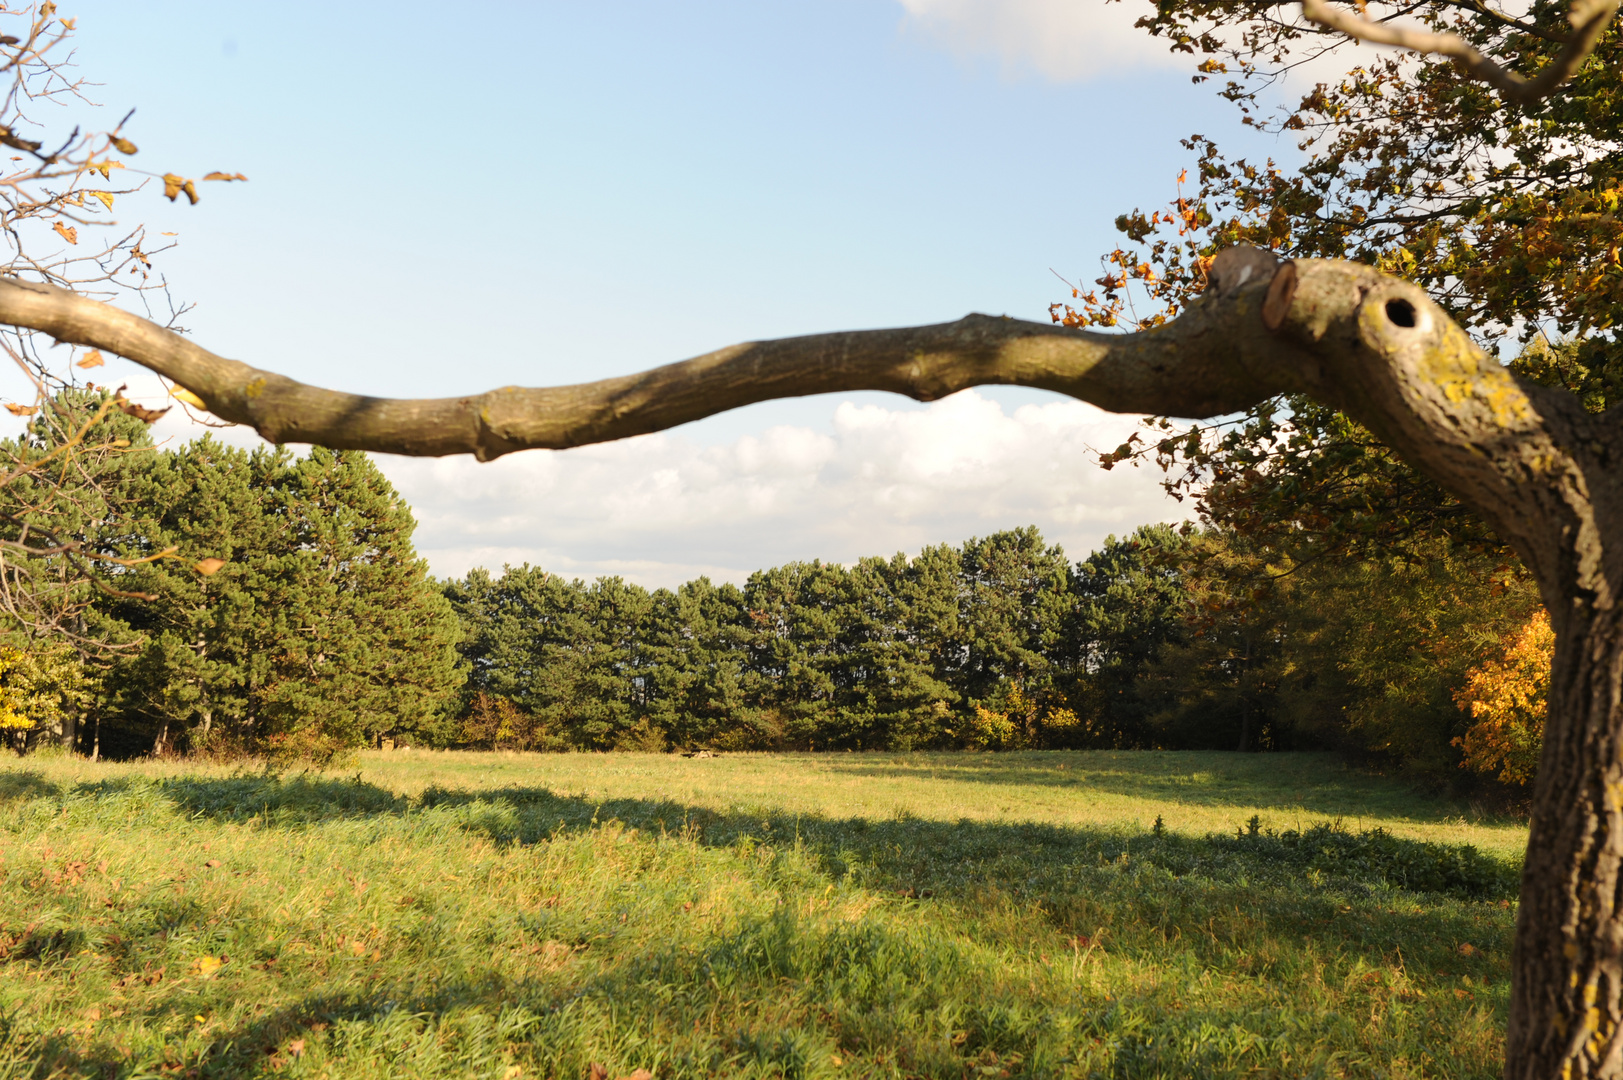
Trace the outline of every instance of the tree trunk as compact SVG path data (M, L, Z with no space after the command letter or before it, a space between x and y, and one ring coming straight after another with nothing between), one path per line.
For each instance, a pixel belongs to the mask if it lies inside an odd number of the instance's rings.
M1533 820L1525 864L1513 962L1511 1020L1507 1041L1507 1076L1515 1080L1551 1077L1615 1077L1623 1075L1623 906L1619 902L1623 878L1623 734L1619 706L1620 675L1623 671L1623 621L1613 606L1604 612L1557 614L1557 644L1543 754L1535 783Z

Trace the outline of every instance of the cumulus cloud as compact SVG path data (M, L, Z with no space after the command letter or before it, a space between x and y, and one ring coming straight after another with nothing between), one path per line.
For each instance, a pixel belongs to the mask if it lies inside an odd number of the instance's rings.
M1149 6L1136 0L1107 4L1102 0L899 0L905 11L903 29L962 56L996 56L1008 75L1034 71L1055 82L1080 81L1134 67L1177 65L1165 43L1132 26Z
M518 453L483 466L467 459L378 458L380 465L415 509L419 522L416 544L439 575L460 575L473 566L526 562L569 575L617 574L650 586L674 585L698 575L741 582L752 570L800 558L849 562L863 555L885 555L1031 523L1079 557L1110 533L1122 533L1143 522L1176 519L1185 511L1164 497L1151 472L1126 468L1100 471L1089 449L1114 448L1132 431L1134 420L1071 401L1026 405L1010 411L971 390L918 410L843 403L835 407L829 431L784 425L711 447L677 433L662 433L575 451Z

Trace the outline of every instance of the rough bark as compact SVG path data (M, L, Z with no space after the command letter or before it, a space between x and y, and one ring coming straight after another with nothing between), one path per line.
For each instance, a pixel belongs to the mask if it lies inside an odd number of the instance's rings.
M1515 949L1506 1074L1514 1078L1623 1077L1623 923L1618 901L1623 847L1623 749L1620 745L1623 625L1617 602L1623 555L1620 507L1618 417L1589 415L1571 395L1522 382L1485 354L1416 287L1355 264L1308 260L1278 265L1265 253L1239 248L1218 256L1212 291L1165 327L1134 335L1104 335L978 314L937 326L829 334L740 345L637 375L554 389L505 389L463 398L402 402L320 390L216 355L141 319L50 287L0 280L0 321L128 357L186 386L223 419L250 424L268 439L420 455L471 453L485 460L525 447L564 447L646 433L755 401L835 390L885 389L927 401L977 383L1021 384L1061 391L1113 410L1214 417L1282 392L1305 392L1350 414L1479 511L1519 551L1538 580L1557 632L1558 646Z

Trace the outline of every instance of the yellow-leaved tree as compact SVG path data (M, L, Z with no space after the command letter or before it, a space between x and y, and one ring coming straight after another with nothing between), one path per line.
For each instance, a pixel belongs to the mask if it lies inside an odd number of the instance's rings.
M1469 670L1466 683L1454 695L1456 703L1476 721L1463 736L1453 741L1465 751L1462 767L1485 773L1497 771L1500 781L1525 786L1533 777L1542 747L1551 668L1556 640L1547 611L1540 607L1526 624L1503 638L1501 655Z

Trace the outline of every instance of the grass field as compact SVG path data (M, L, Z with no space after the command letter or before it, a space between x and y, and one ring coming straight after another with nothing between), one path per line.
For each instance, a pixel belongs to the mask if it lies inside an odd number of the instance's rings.
M1526 830L1343 768L1327 756L1198 754L740 755L700 761L661 756L410 753L368 754L344 773L268 775L167 763L118 765L27 758L0 768L0 1076L585 1077L594 1062L618 1078L643 1067L658 1077L1015 1076L1498 1076L1517 867Z

